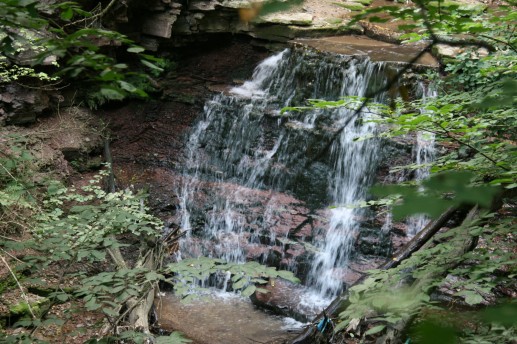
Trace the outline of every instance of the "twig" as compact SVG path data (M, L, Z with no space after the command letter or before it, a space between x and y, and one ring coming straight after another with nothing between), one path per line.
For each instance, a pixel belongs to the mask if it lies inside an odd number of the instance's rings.
M16 82L16 84L24 88L37 90L50 91L55 91L63 89L71 85L67 84L60 87L57 87L57 85L61 84L63 80L60 80L52 84L48 84L41 86L32 86L28 85L18 82Z
M117 1L118 0L111 0L111 2L100 12L90 17L86 17L82 19L66 24L64 27L68 27L69 26L79 24L85 22L89 20L93 20L92 21L97 18L104 16L113 6Z
M17 242L21 242L22 241L18 240L8 237L1 235L0 236L1 237L5 239Z
M113 323L112 327L111 325L111 330L114 331L117 324L121 322L124 318L126 316L136 308L144 298L148 296L148 293L153 291L154 290L154 286L152 284L150 288L144 292L142 294L132 306L127 308Z
M510 171L510 168L500 165L498 165L498 162L480 150L476 148L468 143L461 140L455 137L440 124L442 123L438 123L438 125L443 131L447 137L460 144L468 147L475 151L479 154L481 155L491 162L496 166L501 168L507 171Z
M489 37L491 36L481 34L480 37L487 38L485 39L490 39L499 43L503 44L507 46L513 51L516 53L517 53L517 48L510 43L494 37Z
M2 261L5 265L11 274L21 292L24 299L32 316L33 319L36 319L36 317L33 311L29 301L28 297L24 291L15 274L3 256L0 255L0 257Z
M7 255L13 259L19 261L17 262L23 263L23 261L22 261L13 255L6 251L2 248L0 248L0 250L1 250Z

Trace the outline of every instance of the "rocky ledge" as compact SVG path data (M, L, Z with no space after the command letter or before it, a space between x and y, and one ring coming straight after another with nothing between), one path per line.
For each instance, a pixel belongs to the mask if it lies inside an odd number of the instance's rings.
M208 0L175 1L167 0L155 0L149 5L138 8L146 12L145 19L140 22L141 41L148 49L155 50L163 43L178 45L195 40L199 35L206 34L222 33L241 34L268 41L283 42L299 37L307 37L322 36L332 34L357 33L362 32L362 28L358 26L348 26L353 10L343 4L311 0ZM131 22L131 14L123 17Z

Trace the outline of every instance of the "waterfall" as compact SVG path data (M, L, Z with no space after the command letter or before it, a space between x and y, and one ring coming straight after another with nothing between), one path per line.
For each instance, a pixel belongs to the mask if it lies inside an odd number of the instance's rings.
M377 139L357 140L375 134L377 125L368 121L369 111L355 115L353 110L342 108L324 108L280 114L282 107L305 105L306 98L334 100L347 95L362 96L382 86L385 81L385 64L347 56L327 55L297 48L283 51L263 61L256 69L251 80L222 94L217 95L205 104L203 116L192 130L185 151L185 167L179 188L180 202L180 224L188 233L181 243L182 256L205 256L222 258L234 262L242 262L253 258L268 264L272 262L296 272L304 261L308 285L321 295L331 297L339 293L343 284L341 276L346 269L347 261L359 224L362 210L346 207L365 197L373 177L380 144ZM298 252L303 252L307 240L311 241L317 253L297 256ZM339 136L331 142L333 134L344 127ZM323 148L331 146L328 152Z
M419 131L416 134L416 143L413 149L413 160L419 167L415 170L414 179L415 181L419 182L429 177L430 172L429 169L429 165L435 158L435 137L434 133ZM407 233L409 236L413 236L426 226L429 220L428 216L422 215L413 215L407 221ZM427 86L419 82L418 89L424 107L427 98L435 98L437 94L436 90L430 85Z
M314 286L320 295L333 297L340 294L343 282L340 276L347 267L347 262L352 244L359 226L357 219L361 214L361 209L353 208L349 206L364 198L365 192L370 184L377 156L377 143L375 139L356 141L355 139L367 136L375 132L376 126L371 123L359 125L351 122L345 129L332 147L332 155L335 170L330 187L330 193L336 207L331 209L329 228L324 240L318 244L318 252L315 257L310 276L310 284ZM346 118L353 113L345 113L342 118Z

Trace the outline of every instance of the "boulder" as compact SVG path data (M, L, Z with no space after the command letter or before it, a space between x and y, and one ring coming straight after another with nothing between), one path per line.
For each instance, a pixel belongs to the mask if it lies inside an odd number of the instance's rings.
M8 84L0 89L0 123L3 123L17 125L25 125L33 123L36 121L37 116L42 115L50 109L51 103L48 92L37 88L25 88L16 84Z
M170 38L172 33L172 26L176 20L177 16L173 14L167 13L160 13L158 14L153 14L146 17L142 25L142 32L145 34L158 37L165 38Z
M301 285L290 282L280 278L272 279L265 285L259 285L259 287L268 291L266 292L260 292L256 291L251 297L251 301L258 306L272 311L277 314L290 317L302 322L306 322L313 318L319 313L320 309L316 309L311 307L305 302L305 298L309 296L307 288Z
M433 48L433 52L438 58L443 59L453 59L464 52L466 51L464 47L453 46L445 44L436 44ZM471 54L471 58L475 59L480 57L484 57L488 55L488 50L485 48L479 48L476 52Z

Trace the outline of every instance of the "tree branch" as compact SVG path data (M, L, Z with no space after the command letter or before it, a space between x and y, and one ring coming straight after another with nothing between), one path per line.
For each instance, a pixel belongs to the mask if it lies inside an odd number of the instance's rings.
M325 147L311 160L306 164L309 165L322 158L330 149L332 145L340 136L345 129L351 122L357 118L357 117L367 105L374 97L390 90L412 66L427 52L431 50L436 43L433 41L427 45L395 74L384 86L373 92L366 95L364 100L360 106L355 111L350 117L346 119L345 123L334 133Z
M82 19L64 25L64 27L66 27L79 24L84 22L91 21L92 21L98 18L102 18L114 5L117 1L118 0L111 0L109 4L100 12L90 17L86 17Z
M24 299L26 303L30 313L32 317L32 319L36 319L36 317L31 306L27 295L24 291L16 275L11 268L3 256L0 255L0 258L9 271L16 283L21 292L22 296Z

